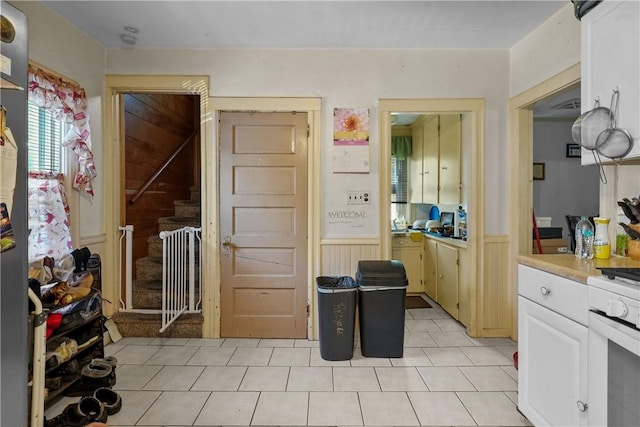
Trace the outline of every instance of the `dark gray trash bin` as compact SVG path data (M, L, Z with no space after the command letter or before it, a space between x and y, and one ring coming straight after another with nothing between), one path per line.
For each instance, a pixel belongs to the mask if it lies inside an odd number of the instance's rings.
M378 357L399 358L403 356L406 297L406 290L408 283L404 266L401 261L393 260L359 261L356 279L358 285L360 337L362 355L366 357Z
M331 361L348 360L352 358L353 352L355 314L357 286L353 278L348 276L339 277L321 276L316 278L318 297L319 337L320 352L322 359Z

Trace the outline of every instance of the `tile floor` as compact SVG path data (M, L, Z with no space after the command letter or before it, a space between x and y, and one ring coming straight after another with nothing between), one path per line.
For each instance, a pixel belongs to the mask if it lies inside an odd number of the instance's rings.
M437 305L432 303L433 308L406 310L404 358L365 358L361 354L357 335L353 359L349 361L329 362L321 359L318 341L275 339L210 339L126 338L105 347L105 353L118 359L116 390L122 395L123 405L121 412L108 417L109 426L416 426L508 426L531 425L517 410L517 373L512 363L512 355L518 344L506 338L475 339L467 337L463 327ZM48 407L45 415L50 418L60 413L65 406L79 399L65 397Z

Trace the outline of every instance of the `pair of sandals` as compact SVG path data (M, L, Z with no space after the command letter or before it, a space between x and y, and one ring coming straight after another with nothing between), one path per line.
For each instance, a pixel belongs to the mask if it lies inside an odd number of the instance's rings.
M70 404L57 416L49 420L45 418L44 423L44 427L83 427L93 422L106 423L108 416L118 413L121 409L122 405L122 400L120 395L109 388L97 388L92 395L82 397L79 402Z

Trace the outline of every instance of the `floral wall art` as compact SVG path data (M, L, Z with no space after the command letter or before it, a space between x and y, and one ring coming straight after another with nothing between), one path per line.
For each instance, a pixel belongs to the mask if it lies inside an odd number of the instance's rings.
M333 156L333 173L368 173L370 164L369 157L369 110L365 108L364 109L342 108L334 108L334 115Z

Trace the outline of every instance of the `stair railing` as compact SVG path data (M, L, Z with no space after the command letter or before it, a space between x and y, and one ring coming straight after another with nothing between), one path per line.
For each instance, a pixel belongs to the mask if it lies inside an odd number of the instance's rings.
M162 326L159 332L163 332L181 315L186 312L200 312L200 306L202 301L201 276L200 270L201 262L201 228L185 227L177 230L165 231L159 233L163 243L162 305ZM197 304L195 297L197 291L198 299Z
M142 186L130 200L129 203L133 204L145 193L148 188L169 165L186 146L196 137L196 133L194 132L168 157L165 161L152 175Z

